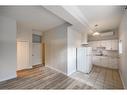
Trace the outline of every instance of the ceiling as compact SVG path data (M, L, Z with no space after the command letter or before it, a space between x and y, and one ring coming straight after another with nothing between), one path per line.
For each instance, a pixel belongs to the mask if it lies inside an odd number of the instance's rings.
M14 6L16 7L12 6L8 6L10 7L4 6L0 6L0 16L5 16L10 18L10 17L17 20L18 23L22 23L24 25L32 28L33 29L42 31L46 31L62 24L66 22L65 21L56 16L52 13L47 10L41 6Z
M32 28L33 29L42 31L46 31L62 24L66 21L70 23L75 24L75 22L77 27L81 26L79 23L79 22L84 21L84 23L88 24L85 28L89 26L92 31L89 32L89 34L92 34L93 31L96 31L101 32L110 30L118 28L119 25L123 14L124 13L123 8L125 6L77 6L79 7L75 6L75 7L70 6L66 8L62 8L60 11L60 6L57 6L55 12L55 14L46 9L45 10L45 6L9 6L10 7L4 6L0 6L0 16L3 16L10 17L17 20L18 24L19 23L25 24L24 25ZM48 8L51 7L51 9L55 8L55 6L48 6ZM95 27L96 23L99 26ZM63 18L60 16L64 15ZM75 11L78 10L80 11ZM77 23L78 21L78 25Z
M110 30L118 28L123 14L124 13L123 11L123 7L119 6L78 6L78 7L83 14L87 21L87 23L92 30L92 31L96 31L101 32ZM99 26L95 27L96 23L97 25ZM89 34L91 34L90 32Z

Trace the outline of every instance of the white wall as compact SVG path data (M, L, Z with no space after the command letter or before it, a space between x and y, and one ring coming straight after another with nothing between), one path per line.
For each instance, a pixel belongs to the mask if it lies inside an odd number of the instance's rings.
M67 74L69 75L75 72L76 70L76 48L79 47L80 47L81 41L81 33L80 33L76 31L71 27L68 27L67 36Z
M32 54L33 50L32 47L33 49L32 36L33 32L35 34L42 35L42 32L38 31L32 30L32 28L24 26L23 24L19 23L17 25L17 41L29 41L29 62L26 66L25 64L26 68L25 66L24 69L28 68L32 68L32 65L36 65L38 64L34 64L33 61ZM39 51L41 52L41 50ZM42 58L41 56L40 58ZM34 45L35 45L35 44L34 43ZM38 44L37 43L37 45L38 45ZM41 48L41 45L40 46ZM42 54L43 53L41 53L41 54Z
M0 17L0 81L9 80L7 79L15 78L16 76L16 21L8 18Z
M32 29L25 26L19 23L17 25L17 41L28 41L29 43L29 57L28 55L29 59L29 63L28 64L24 64L24 66L27 66L22 69L31 68L32 66ZM17 56L18 56L18 55L17 54ZM18 64L17 63L17 65L18 65ZM21 65L20 64L20 66L21 66ZM20 67L19 66L19 68L20 68ZM17 69L18 71L18 68Z
M46 54L45 59L45 65L49 67L57 70L65 74L67 74L67 65L66 67L67 63L67 28L68 24L65 23L65 24L59 26L53 29L46 32L44 32L44 38L46 47L45 50L46 48L45 56Z
M88 35L87 31L83 32L81 34L81 44L88 44Z
M122 79L125 87L127 90L127 11L126 11L121 22L119 30L119 40L123 41L122 42L122 54L120 54L120 62L119 67L121 74Z

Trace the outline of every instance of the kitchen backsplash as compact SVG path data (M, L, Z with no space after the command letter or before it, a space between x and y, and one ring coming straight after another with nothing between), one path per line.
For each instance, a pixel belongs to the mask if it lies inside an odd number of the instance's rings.
M108 56L112 56L117 57L119 56L118 51L103 51L103 54Z
M92 54L95 55L99 55L97 56L101 55L99 56L105 56L118 57L119 56L118 51L112 51L102 50L96 49L98 50L92 50Z

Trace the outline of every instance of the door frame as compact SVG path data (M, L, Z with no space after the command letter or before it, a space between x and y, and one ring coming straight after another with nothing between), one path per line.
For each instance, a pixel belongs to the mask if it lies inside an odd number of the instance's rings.
M45 67L45 51L46 53L45 49L46 51L45 47L46 47L44 42L43 44L42 42L42 63Z

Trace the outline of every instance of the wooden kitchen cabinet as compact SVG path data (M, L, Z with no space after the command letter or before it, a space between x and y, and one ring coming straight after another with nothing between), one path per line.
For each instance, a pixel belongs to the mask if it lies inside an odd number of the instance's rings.
M107 40L105 43L105 46L106 50L111 50L112 49L111 46L111 40Z
M103 43L103 47L105 45L106 50L118 50L118 40L108 40L104 42Z
M101 41L96 41L96 47L101 47Z
M92 49L96 49L98 47L105 47L106 50L118 50L118 40L105 40L103 41L93 41L88 43L89 45L90 46L94 48Z
M118 58L114 57L110 57L109 59L109 63L108 67L115 69L119 68L118 67Z
M100 41L100 46L102 47L106 47L106 43L107 45L106 41Z
M100 56L93 56L92 59L92 64L99 65L101 65L100 58Z
M118 50L118 40L111 40L111 49L114 50Z
M99 66L110 68L114 69L118 69L118 58L114 56L116 55L110 55L110 54L107 56L93 56L93 58L92 63ZM104 51L106 52L110 52L110 53L115 50L118 50L118 40L106 40L102 41L93 41L89 43L92 45L89 45L95 49L97 49L97 47L105 47L105 50L110 50L108 51ZM105 55L107 54L105 53L104 53Z
M108 66L108 61L109 63L108 58L109 57L101 56L100 60L101 62L101 66L106 67Z
M97 46L96 43L96 41L93 41L88 43L89 47L92 47L93 50L95 50Z
M99 66L104 67L115 69L118 69L118 58L116 57L102 56L93 56L92 60L92 64Z

